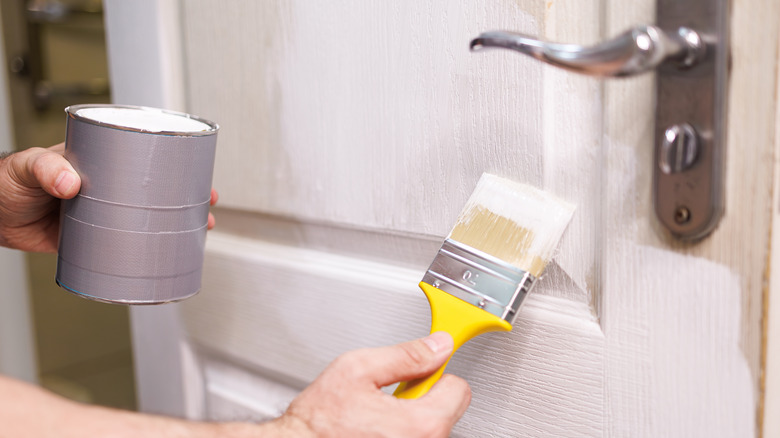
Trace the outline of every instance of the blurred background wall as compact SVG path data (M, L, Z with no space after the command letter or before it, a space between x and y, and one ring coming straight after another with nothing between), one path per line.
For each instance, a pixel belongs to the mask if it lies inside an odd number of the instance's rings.
M8 102L0 102L10 115L13 146L5 148L19 150L31 147L46 147L65 141L65 106L81 103L106 103L111 101L107 61L102 2L98 0L0 0L0 23L4 47ZM43 387L75 400L128 409L136 409L136 402L128 313L127 307L89 301L66 292L55 285L56 254L27 254L26 259L27 278L35 357L37 357L37 379Z

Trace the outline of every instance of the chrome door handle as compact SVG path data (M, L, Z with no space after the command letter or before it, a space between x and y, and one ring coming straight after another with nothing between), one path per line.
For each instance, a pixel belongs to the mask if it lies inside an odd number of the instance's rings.
M502 48L517 51L552 65L583 74L602 77L616 77L629 76L650 71L665 62L672 62L682 67L691 67L704 58L706 49L699 34L695 31L685 27L679 28L677 32L668 33L655 26L638 26L623 33L612 39L590 47L576 45L547 42L518 33L499 31L484 32L471 41L470 47L473 52L487 48Z
M656 0L656 24L635 27L609 40L589 47L547 42L517 33L497 31L486 32L471 41L471 51L487 48L500 48L513 50L566 70L597 77L625 77L656 70L656 82L653 178L653 202L657 219L676 239L697 240L709 234L717 226L723 211L725 149L728 60L728 0Z

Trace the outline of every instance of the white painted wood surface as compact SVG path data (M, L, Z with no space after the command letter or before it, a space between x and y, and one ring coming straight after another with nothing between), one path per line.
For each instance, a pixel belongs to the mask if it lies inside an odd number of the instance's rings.
M190 395L188 415L215 419L247 414L261 419L277 411L333 358L348 349L400 341L427 333L427 305L416 284L483 170L542 186L579 205L579 210L547 275L510 334L487 335L467 345L453 360L450 370L472 382L473 405L454 432L459 436L756 436L761 398L762 301L767 269L776 110L778 9L776 2L732 2L732 61L729 116L726 215L714 235L696 245L682 245L667 238L653 218L650 191L652 144L652 77L601 82L564 73L509 53L468 54L468 39L485 29L503 28L570 42L592 43L635 24L652 22L654 6L649 2L395 2L223 2L196 0L181 2L187 111L216 120L222 126L215 182L221 193L218 231L210 233L202 294L182 305L186 345L197 372L189 372Z

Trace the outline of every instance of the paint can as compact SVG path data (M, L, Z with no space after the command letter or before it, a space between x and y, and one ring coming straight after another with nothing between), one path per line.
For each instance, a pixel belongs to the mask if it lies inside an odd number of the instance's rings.
M56 279L59 286L78 295L100 301L129 304L157 304L182 300L196 294L200 288L218 124L187 114L145 107L118 105L75 105L65 109L67 119L65 157L75 168L82 180L81 190L75 198L61 202L60 233Z

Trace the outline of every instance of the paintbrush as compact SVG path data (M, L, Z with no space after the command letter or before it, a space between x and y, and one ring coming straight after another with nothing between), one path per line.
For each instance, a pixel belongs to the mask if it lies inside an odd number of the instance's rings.
M574 212L573 205L539 189L488 174L483 174L448 236L419 284L429 300L432 316L431 332L446 331L454 338L454 352L467 341L481 334L494 331L510 331L519 312L520 306L551 259L555 249ZM428 377L401 383L393 394L397 397L410 399L422 396L440 379L446 364Z

